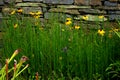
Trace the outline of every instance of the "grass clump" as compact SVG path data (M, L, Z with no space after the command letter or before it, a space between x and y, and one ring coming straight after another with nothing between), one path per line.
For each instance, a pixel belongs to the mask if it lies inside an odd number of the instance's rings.
M116 47L116 41L118 41L119 40L113 32L108 31L112 29L107 29L103 26L100 26L103 28L92 30L86 28L85 29L81 20L79 24L73 24L73 20L69 18L68 17L69 20L66 19L64 23L60 23L59 20L58 15L56 18L55 15L52 19L52 15L49 21L48 19L46 23L45 21L43 26L41 22L38 17L31 20L30 17L22 18L20 16L16 18L15 14L14 16L10 16L9 20L5 21L5 26L4 43L4 47L3 49L4 53L8 53L6 54L2 54L3 58L6 57L10 56L12 51L17 48L21 48L23 54L29 57L29 64L31 65L27 70L26 74L27 73L29 78L37 72L39 73L39 78L47 80L47 79L51 80L55 79L55 80L59 79L64 80L76 80L78 79L83 80L104 79L104 75L106 67L114 60L115 56L114 54L115 50L118 50L118 47ZM89 26L90 27L94 25ZM110 34L111 36L108 35Z

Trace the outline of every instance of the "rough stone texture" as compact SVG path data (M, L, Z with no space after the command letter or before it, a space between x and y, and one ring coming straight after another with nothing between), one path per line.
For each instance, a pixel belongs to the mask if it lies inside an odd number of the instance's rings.
M24 7L22 8L23 10L24 15L25 14L29 14L29 12L35 12L39 11L42 12L42 11L41 7Z
M98 15L91 15L87 14L89 15L80 15L75 19L83 19L83 16L87 16L88 18L87 22L88 21L106 21L108 19L104 17L105 18L100 19Z
M108 11L108 14L120 14L120 10L115 10L117 11L113 10Z
M0 0L0 5L4 5L4 4L3 0Z
M21 2L23 1L21 0L15 0L16 3Z
M109 16L109 20L115 20L120 19L120 15L112 14L110 15Z
M64 20L68 17L72 18L72 16L68 14L55 13L46 12L44 15L45 20L46 19L50 19L52 17L58 19L59 19L59 20L64 22Z
M15 0L4 0L5 3L15 3Z
M118 3L116 2L105 1L104 4L106 6L113 7L117 7L118 5Z
M39 6L46 7L46 5L42 3L18 3L14 6L19 7L23 7L21 6L25 7L23 6L34 7L38 7Z
M75 4L80 5L89 5L89 0L75 0Z
M119 0L110 0L108 1L116 2Z
M24 3L24 1L33 2L42 2L44 0L23 0Z
M87 13L92 14L106 14L107 12L103 10L95 9L79 9L80 14L81 13L84 13L89 14Z
M96 5L94 6L98 5L100 5L98 6L102 5L101 0L90 0L90 5Z
M59 12L71 14L80 14L78 10L71 9L67 9L57 8L53 8L48 11L53 12Z
M45 14L45 18L48 18L48 14L49 15L52 13L62 13L67 15L68 13L71 16L82 16L83 14L87 14L91 15L90 17L92 16L92 17L92 18L97 17L95 15L112 15L112 16L107 16L110 17L110 20L115 19L114 17L117 17L112 14L120 14L120 0L0 0L0 6L2 10L1 9L0 12L2 11L5 14L7 14L11 12L13 10L17 10L17 8L22 8L23 10L23 15L25 14L29 14L29 12L34 12L39 11L43 12L43 17ZM10 6L11 4L8 3L13 3L14 8L10 8ZM2 4L5 7L1 7ZM92 15L94 15L95 16L93 16ZM9 7L6 7L7 6Z
M65 9L63 8L67 9L65 8L69 9L80 9L87 8L88 9L89 8L90 10L91 6L83 6L71 5L59 5L56 7L61 8Z
M73 4L73 0L43 0L44 3L53 4Z

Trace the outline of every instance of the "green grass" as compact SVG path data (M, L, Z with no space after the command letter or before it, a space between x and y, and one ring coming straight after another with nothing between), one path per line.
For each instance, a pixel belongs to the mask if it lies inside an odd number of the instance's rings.
M14 50L19 48L23 50L22 51L20 55L25 55L29 57L29 62L30 66L26 72L28 75L25 75L27 79L31 76L34 76L36 72L39 72L39 76L41 76L41 79L48 80L54 80L52 79L58 80L56 79L63 80L87 80L91 80L95 79L96 80L100 79L104 79L105 70L112 61L114 61L114 56L115 50L119 50L119 44L117 48L115 43L120 41L119 40L113 32L112 34L112 38L108 38L109 30L111 29L107 30L102 26L106 32L104 36L102 36L98 35L97 30L98 29L92 30L83 27L84 24L80 21L78 25L81 27L79 30L72 28L73 29L69 28L74 26L74 24L67 26L65 24L59 23L59 19L58 17L52 18L52 15L49 21L44 23L44 27L42 24L38 19L33 20L35 19L23 18L14 16L10 16L9 20L5 20L4 22L4 26L5 32L3 40L4 45L3 50L4 54L2 54L4 60L7 56L8 58ZM12 26L17 23L18 27L16 29ZM35 23L36 21L40 24L34 26L34 21ZM42 30L41 27L43 27L44 28ZM16 59L20 58L18 56Z

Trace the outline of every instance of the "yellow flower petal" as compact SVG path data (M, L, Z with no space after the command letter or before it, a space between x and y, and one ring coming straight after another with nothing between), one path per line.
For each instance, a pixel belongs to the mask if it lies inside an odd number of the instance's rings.
M36 14L33 12L29 12L29 14L33 16L34 15Z
M102 15L98 17L101 19L103 19L105 17Z
M66 18L67 21L71 21L73 19L70 18Z
M41 15L35 15L34 18L38 19L40 16Z
M39 11L34 14L38 15L41 15L43 13Z
M11 15L15 14L16 11L14 10L9 14L13 14Z
M80 29L80 26L75 26L74 28L76 29Z
M69 25L73 22L69 21L66 21L65 24L67 25Z
M82 16L83 21L84 20L88 20L88 16Z
M16 24L15 23L14 28L17 28L18 26L18 24Z
M17 10L18 13L22 13L23 11L23 9L21 8Z
M98 30L98 34L102 36L104 36L105 32L104 30Z

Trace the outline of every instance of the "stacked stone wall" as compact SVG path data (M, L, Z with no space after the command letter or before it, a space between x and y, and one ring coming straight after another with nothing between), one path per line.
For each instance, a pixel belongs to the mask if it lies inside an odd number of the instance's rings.
M0 0L0 18L2 18L4 13L5 14L9 13L13 10L17 10L15 9L22 8L23 10L23 14L29 14L29 12L41 11L44 14L40 17L43 18L48 18L49 16L49 14L54 13L64 13L69 16L71 16L75 19L79 19L82 18L79 16L83 15L87 15L88 14L93 16L98 15L103 15L109 20L111 20L120 19L120 0ZM75 17L72 16L74 15Z

